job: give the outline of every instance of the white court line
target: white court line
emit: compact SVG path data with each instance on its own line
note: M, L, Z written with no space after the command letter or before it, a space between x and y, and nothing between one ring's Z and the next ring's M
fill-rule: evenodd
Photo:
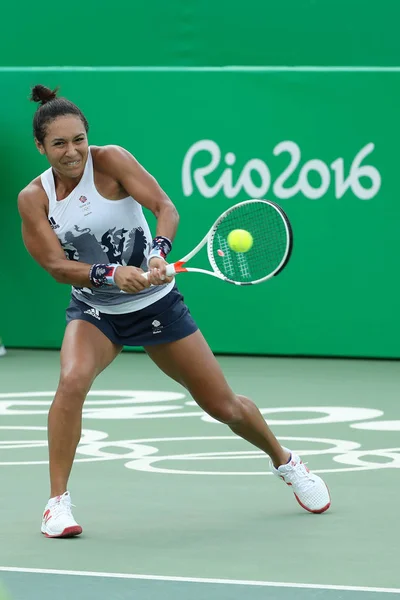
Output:
M184 66L104 66L58 66L32 66L0 67L0 73L15 72L352 72L369 73L373 72L392 73L396 73L400 72L400 66L294 66L237 66L233 65L221 66L200 66L196 67Z
M252 586L309 589L363 592L371 592L395 594L400 594L400 588L387 588L356 586L330 585L279 582L244 580L216 579L151 575L137 574L109 573L82 571L43 569L12 567L0 566L0 571L25 573L58 575L109 578L124 579L162 581L171 582L194 583Z

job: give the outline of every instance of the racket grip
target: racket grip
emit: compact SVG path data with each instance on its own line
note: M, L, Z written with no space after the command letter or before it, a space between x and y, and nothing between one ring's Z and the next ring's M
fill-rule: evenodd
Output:
M166 275L168 276L172 276L176 274L175 268L174 264L168 264L166 267ZM147 278L148 280L149 272L150 271L143 273L143 277Z
M172 263L173 264L168 264L166 268L166 272L167 276L172 276L176 274L175 267L176 266Z

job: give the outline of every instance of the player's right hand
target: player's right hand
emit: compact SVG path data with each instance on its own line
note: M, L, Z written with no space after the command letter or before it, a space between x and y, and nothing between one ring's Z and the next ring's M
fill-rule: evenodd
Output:
M115 272L114 277L115 284L123 291L129 293L137 293L151 286L150 282L143 276L144 272L142 269L131 266L118 266Z

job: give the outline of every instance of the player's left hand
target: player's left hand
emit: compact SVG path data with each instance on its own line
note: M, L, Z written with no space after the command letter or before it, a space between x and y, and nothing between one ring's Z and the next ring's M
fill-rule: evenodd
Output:
M154 257L149 260L149 274L148 278L149 282L153 285L163 285L169 283L173 280L173 276L166 276L166 270L167 262L161 258Z

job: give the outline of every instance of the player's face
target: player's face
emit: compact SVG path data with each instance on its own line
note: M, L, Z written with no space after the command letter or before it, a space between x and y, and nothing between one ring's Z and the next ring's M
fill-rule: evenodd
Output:
M88 154L88 142L84 124L79 117L72 115L66 115L55 119L48 124L46 130L46 136L42 145L36 139L36 146L41 154L45 154L51 166L60 174L72 178L79 178L82 174L84 170Z

